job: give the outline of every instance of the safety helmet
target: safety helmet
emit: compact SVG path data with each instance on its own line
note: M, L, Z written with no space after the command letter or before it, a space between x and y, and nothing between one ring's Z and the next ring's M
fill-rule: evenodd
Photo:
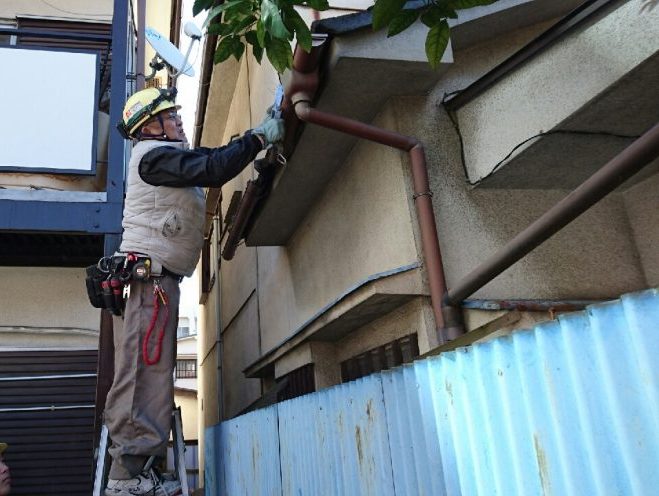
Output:
M139 91L130 96L125 104L122 116L122 120L116 125L122 136L127 139L134 137L134 133L149 119L164 110L171 108L181 108L175 102L177 92L176 88L159 89L157 88L148 88Z

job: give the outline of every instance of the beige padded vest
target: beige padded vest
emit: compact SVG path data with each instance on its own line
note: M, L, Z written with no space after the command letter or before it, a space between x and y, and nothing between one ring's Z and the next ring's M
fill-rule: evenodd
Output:
M123 229L123 238L120 248L120 252L136 252L149 255L154 261L154 269L159 264L179 275L190 276L196 267L203 244L203 231L205 219L205 198L203 188L187 187L177 188L162 186L152 186L141 179L138 169L142 157L149 151L161 146L171 146L184 149L184 143L149 140L139 142L134 146L128 168L127 189L122 223Z

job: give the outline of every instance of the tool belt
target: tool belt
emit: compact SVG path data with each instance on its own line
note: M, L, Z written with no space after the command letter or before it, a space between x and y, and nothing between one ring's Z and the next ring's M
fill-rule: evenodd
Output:
M125 305L124 288L131 280L146 281L151 275L152 262L149 257L141 254L131 253L126 253L101 258L97 264L86 267L86 288L91 305L95 307L109 310L115 315L122 315Z

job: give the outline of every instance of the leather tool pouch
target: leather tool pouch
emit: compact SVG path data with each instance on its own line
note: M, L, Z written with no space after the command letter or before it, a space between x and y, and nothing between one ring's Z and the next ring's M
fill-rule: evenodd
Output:
M129 253L116 255L109 257L103 257L97 264L86 267L86 287L90 303L95 307L109 310L115 315L121 315L125 305L123 288L132 280L147 280L150 276L151 260L145 256Z
M96 308L104 308L103 297L103 293L101 284L103 280L107 278L108 274L101 271L96 264L86 267L86 287L89 300L92 306Z

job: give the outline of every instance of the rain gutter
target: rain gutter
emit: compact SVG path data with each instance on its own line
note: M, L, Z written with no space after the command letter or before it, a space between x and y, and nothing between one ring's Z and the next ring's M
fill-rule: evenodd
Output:
M645 167L659 156L659 122L631 144L583 183L510 241L499 251L470 273L449 290L444 301L444 305L457 305L553 235Z
M213 61L215 51L217 44L218 36L207 33L203 53L203 58L201 63L202 71L200 78L198 93L198 97L196 109L196 115L193 134L193 148L200 146L208 99L209 90L214 66ZM219 4L223 2L216 2Z

